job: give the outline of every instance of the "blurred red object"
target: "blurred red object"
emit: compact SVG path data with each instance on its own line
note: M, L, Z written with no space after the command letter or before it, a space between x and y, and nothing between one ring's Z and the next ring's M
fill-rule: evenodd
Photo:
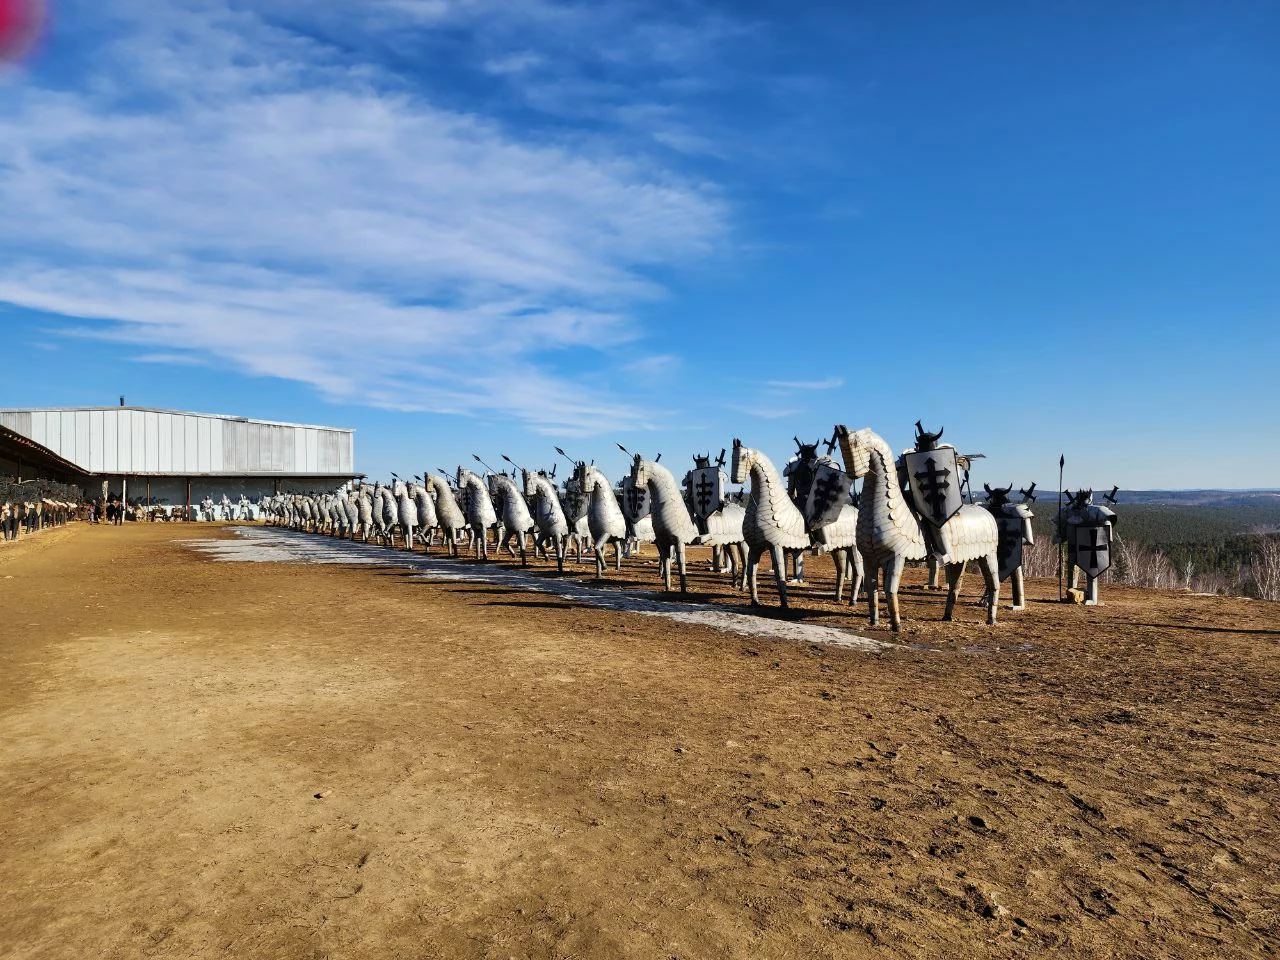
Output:
M0 63L13 63L23 58L32 48L41 32L46 20L45 0L0 0Z

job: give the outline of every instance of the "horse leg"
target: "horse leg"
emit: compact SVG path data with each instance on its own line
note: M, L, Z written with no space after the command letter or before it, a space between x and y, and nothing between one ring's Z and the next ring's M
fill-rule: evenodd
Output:
M889 609L891 629L896 633L901 629L901 619L898 592L901 576L905 563L905 557L901 555L895 555L884 567L884 588Z
M1013 570L1011 576L1012 610L1019 611L1025 609L1025 599L1023 570L1021 564Z
M788 609L786 567L787 553L782 547L774 546L770 549L780 601L780 605L783 610ZM798 553L794 555L798 558Z
M687 593L686 558L686 549L684 543L678 542L675 547L678 564L678 570L680 582L680 592L683 594Z
M946 572L948 584L948 593L944 612L943 621L953 621L954 608L962 585L966 562L946 564Z
M940 565L938 559L934 554L930 554L927 560L927 565L929 574L927 588L929 590L936 590L940 589L939 577L940 571Z
M562 538L556 538L556 553L558 573L563 574L567 550L567 536Z
M605 550L608 541L607 534L602 534L600 538L593 543L593 552L596 563L596 580L602 580L606 569Z
M832 551L832 555L836 576L835 599L837 604L842 602L843 591L849 565L846 548L838 548Z
M737 567L734 573L734 587L738 590L745 590L747 585L747 550L744 540L730 545L731 562Z
M997 612L999 600L1000 584L998 572L998 562L995 553L991 553L979 560L979 566L984 578L986 588L990 596L990 605L988 609L987 624L994 627L997 621Z
M765 548L753 544L749 550L746 573L749 590L751 606L759 606L757 585L758 577L758 567Z
M663 582L663 586L664 592L669 592L671 588L671 584L670 565L671 561L670 552L671 547L663 548L659 545L660 568L660 572Z
M614 540L615 552L615 572L621 572L622 567L623 547L624 543L623 540L616 539Z
M885 559L872 566L871 577L868 587L869 619L870 625L875 626L879 624L879 604L882 585L887 599L887 589L890 578L889 571L895 559L892 555Z
M851 546L849 550L849 563L852 576L851 597L850 606L856 605L857 597L864 581L864 564L862 556L856 546Z

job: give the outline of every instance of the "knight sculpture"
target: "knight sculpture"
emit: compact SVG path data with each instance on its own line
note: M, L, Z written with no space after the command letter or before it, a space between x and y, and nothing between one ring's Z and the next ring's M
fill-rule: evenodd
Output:
M1030 506L1035 500L1035 482L1029 488L1021 490L1022 501L1014 503L1009 498L1014 486L994 489L984 483L987 498L982 504L995 518L999 534L997 554L1000 581L1010 580L1012 595L1012 610L1019 611L1025 609L1025 598L1022 559L1024 546L1034 545L1034 533L1032 527L1034 516Z
M1111 508L1117 503L1118 487L1113 487L1112 492L1103 496L1108 506L1093 504L1093 491L1089 489L1078 490L1073 496L1068 490L1065 504L1056 517L1054 543L1067 545L1066 569L1068 586L1074 590L1077 586L1079 572L1085 573L1086 581L1083 601L1085 605L1098 605L1098 579L1110 568L1112 560L1112 535L1117 516Z
M742 505L731 501L727 492L728 478L723 469L725 462L725 451L723 449L716 463L712 463L710 455L693 455L694 468L684 476L685 500L699 532L697 543L710 546L712 550L711 568L713 572L725 572L725 558L735 590L745 587L747 554L743 526L746 510Z

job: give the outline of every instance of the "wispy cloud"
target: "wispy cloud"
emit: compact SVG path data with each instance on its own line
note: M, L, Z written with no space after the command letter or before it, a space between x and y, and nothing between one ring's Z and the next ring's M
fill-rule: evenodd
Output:
M767 381L766 386L772 389L780 391L803 390L811 390L816 391L837 389L843 386L845 381L841 378L830 377L822 379L807 381L775 380Z
M799 408L783 408L764 406L726 405L725 409L762 419L773 420L794 416L802 412Z
M662 294L657 272L714 253L729 232L729 210L715 187L605 131L517 125L449 101L437 85L362 52L391 36L463 23L478 36L500 8L489 0L381 0L344 48L330 38L339 8L225 4L199 0L177 7L135 0L104 7L73 5L64 18L82 24L89 53L76 78L9 85L0 112L0 300L83 320L80 332L139 345L148 362L215 362L253 374L303 381L331 399L397 409L515 417L535 430L567 433L652 427L654 415L603 390L585 398L546 361L559 350L587 350L598 370L624 370L636 331L627 314L636 303ZM704 35L692 24L644 23L626 4L568 5L541 1L500 7L525 27L474 45L472 69L518 82L529 103L583 79L589 70L548 74L546 64L572 36L605 35L611 23L634 34L631 43L593 47L594 56L688 68L734 27L726 20ZM711 152L677 114L576 91L564 109L592 110L643 127L678 150ZM632 374L670 369L673 358L655 354L632 361Z

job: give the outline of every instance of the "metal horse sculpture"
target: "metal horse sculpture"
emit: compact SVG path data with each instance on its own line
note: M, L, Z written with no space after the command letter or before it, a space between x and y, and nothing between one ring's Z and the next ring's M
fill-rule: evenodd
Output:
M878 581L882 573L891 626L895 632L902 626L897 592L906 560L923 560L929 553L921 521L909 507L898 483L895 460L887 443L870 429L851 431L844 425L836 425L835 432L847 471L856 479L864 479L858 522L858 547L869 568L867 588L870 624L878 624ZM980 506L966 504L944 524L943 533L949 550L946 570L949 588L943 620L951 621L967 560L978 560L985 580L989 599L987 623L995 625L999 590L997 550L998 532L994 518Z
M533 507L533 518L538 532L534 548L544 550L550 545L555 551L558 572L563 573L567 543L571 530L562 508L558 493L552 480L544 474L523 469L524 493Z
M403 536L404 547L408 550L413 549L418 517L418 511L410 495L408 485L398 477L393 480L392 495L396 502L398 526Z
M1021 490L1023 500L1017 503L1011 502L1009 496L1013 489L1012 484L1005 488L992 488L984 483L987 498L981 505L995 517L1000 536L998 552L1000 578L1010 580L1012 599L1011 609L1019 611L1025 609L1025 596L1022 560L1023 546L1034 546L1034 534L1032 524L1034 517L1029 505L1035 501L1034 482L1029 489Z
M495 544L497 544L499 520L487 486L479 476L463 466L459 466L457 473L458 490L463 494L465 511L468 522L473 532L476 556L488 560L488 533L491 529L495 531Z
M633 461L631 479L636 488L648 490L655 540L659 553L661 574L665 590L671 590L671 566L674 559L677 564L681 593L687 592L686 546L696 540L698 533L682 497L681 490L670 471L656 462L647 460L636 454Z
M587 516L591 545L596 562L596 579L603 578L606 566L604 553L608 544L613 543L615 550L615 570L621 571L622 552L627 536L626 521L608 480L598 468L591 464L579 461L576 467L575 478L588 501Z
M835 600L842 602L845 580L852 581L850 604L856 603L864 575L863 560L856 543L858 510L848 496L852 480L830 456L831 445L826 456L817 453L819 444L803 444L796 438L797 454L784 471L788 484L788 494L801 511L814 548L820 553L831 553L836 572ZM802 566L797 572L798 578L802 571Z
M426 486L418 483L409 484L409 494L416 510L416 526L422 532L421 537L425 552L429 552L431 544L431 533L439 526L439 522L434 503Z
M712 546L712 571L721 572L720 559L721 555L727 559L732 583L735 589L745 589L746 583L747 552L744 530L746 510L742 504L729 501L725 496L724 485L727 479L721 469L724 459L722 450L718 463L712 464L710 456L694 456L694 469L684 476L684 485L690 513L699 529L697 544Z
M526 538L536 528L524 496L517 487L513 479L504 474L495 473L488 476L489 490L500 517L500 536L498 548L507 550L509 555L516 556L516 548L510 544L514 536L522 566L527 566Z
M744 535L748 546L747 573L751 605L758 605L757 575L760 559L766 551L770 553L779 595L781 607L787 609L786 560L788 555L806 549L810 542L803 517L787 495L785 484L771 461L761 453L744 445L736 437L733 442L732 479L733 483L752 483L744 520Z
M428 491L434 496L437 523L450 554L455 557L458 555L458 541L467 524L466 518L449 484L439 476L427 473L424 478Z

